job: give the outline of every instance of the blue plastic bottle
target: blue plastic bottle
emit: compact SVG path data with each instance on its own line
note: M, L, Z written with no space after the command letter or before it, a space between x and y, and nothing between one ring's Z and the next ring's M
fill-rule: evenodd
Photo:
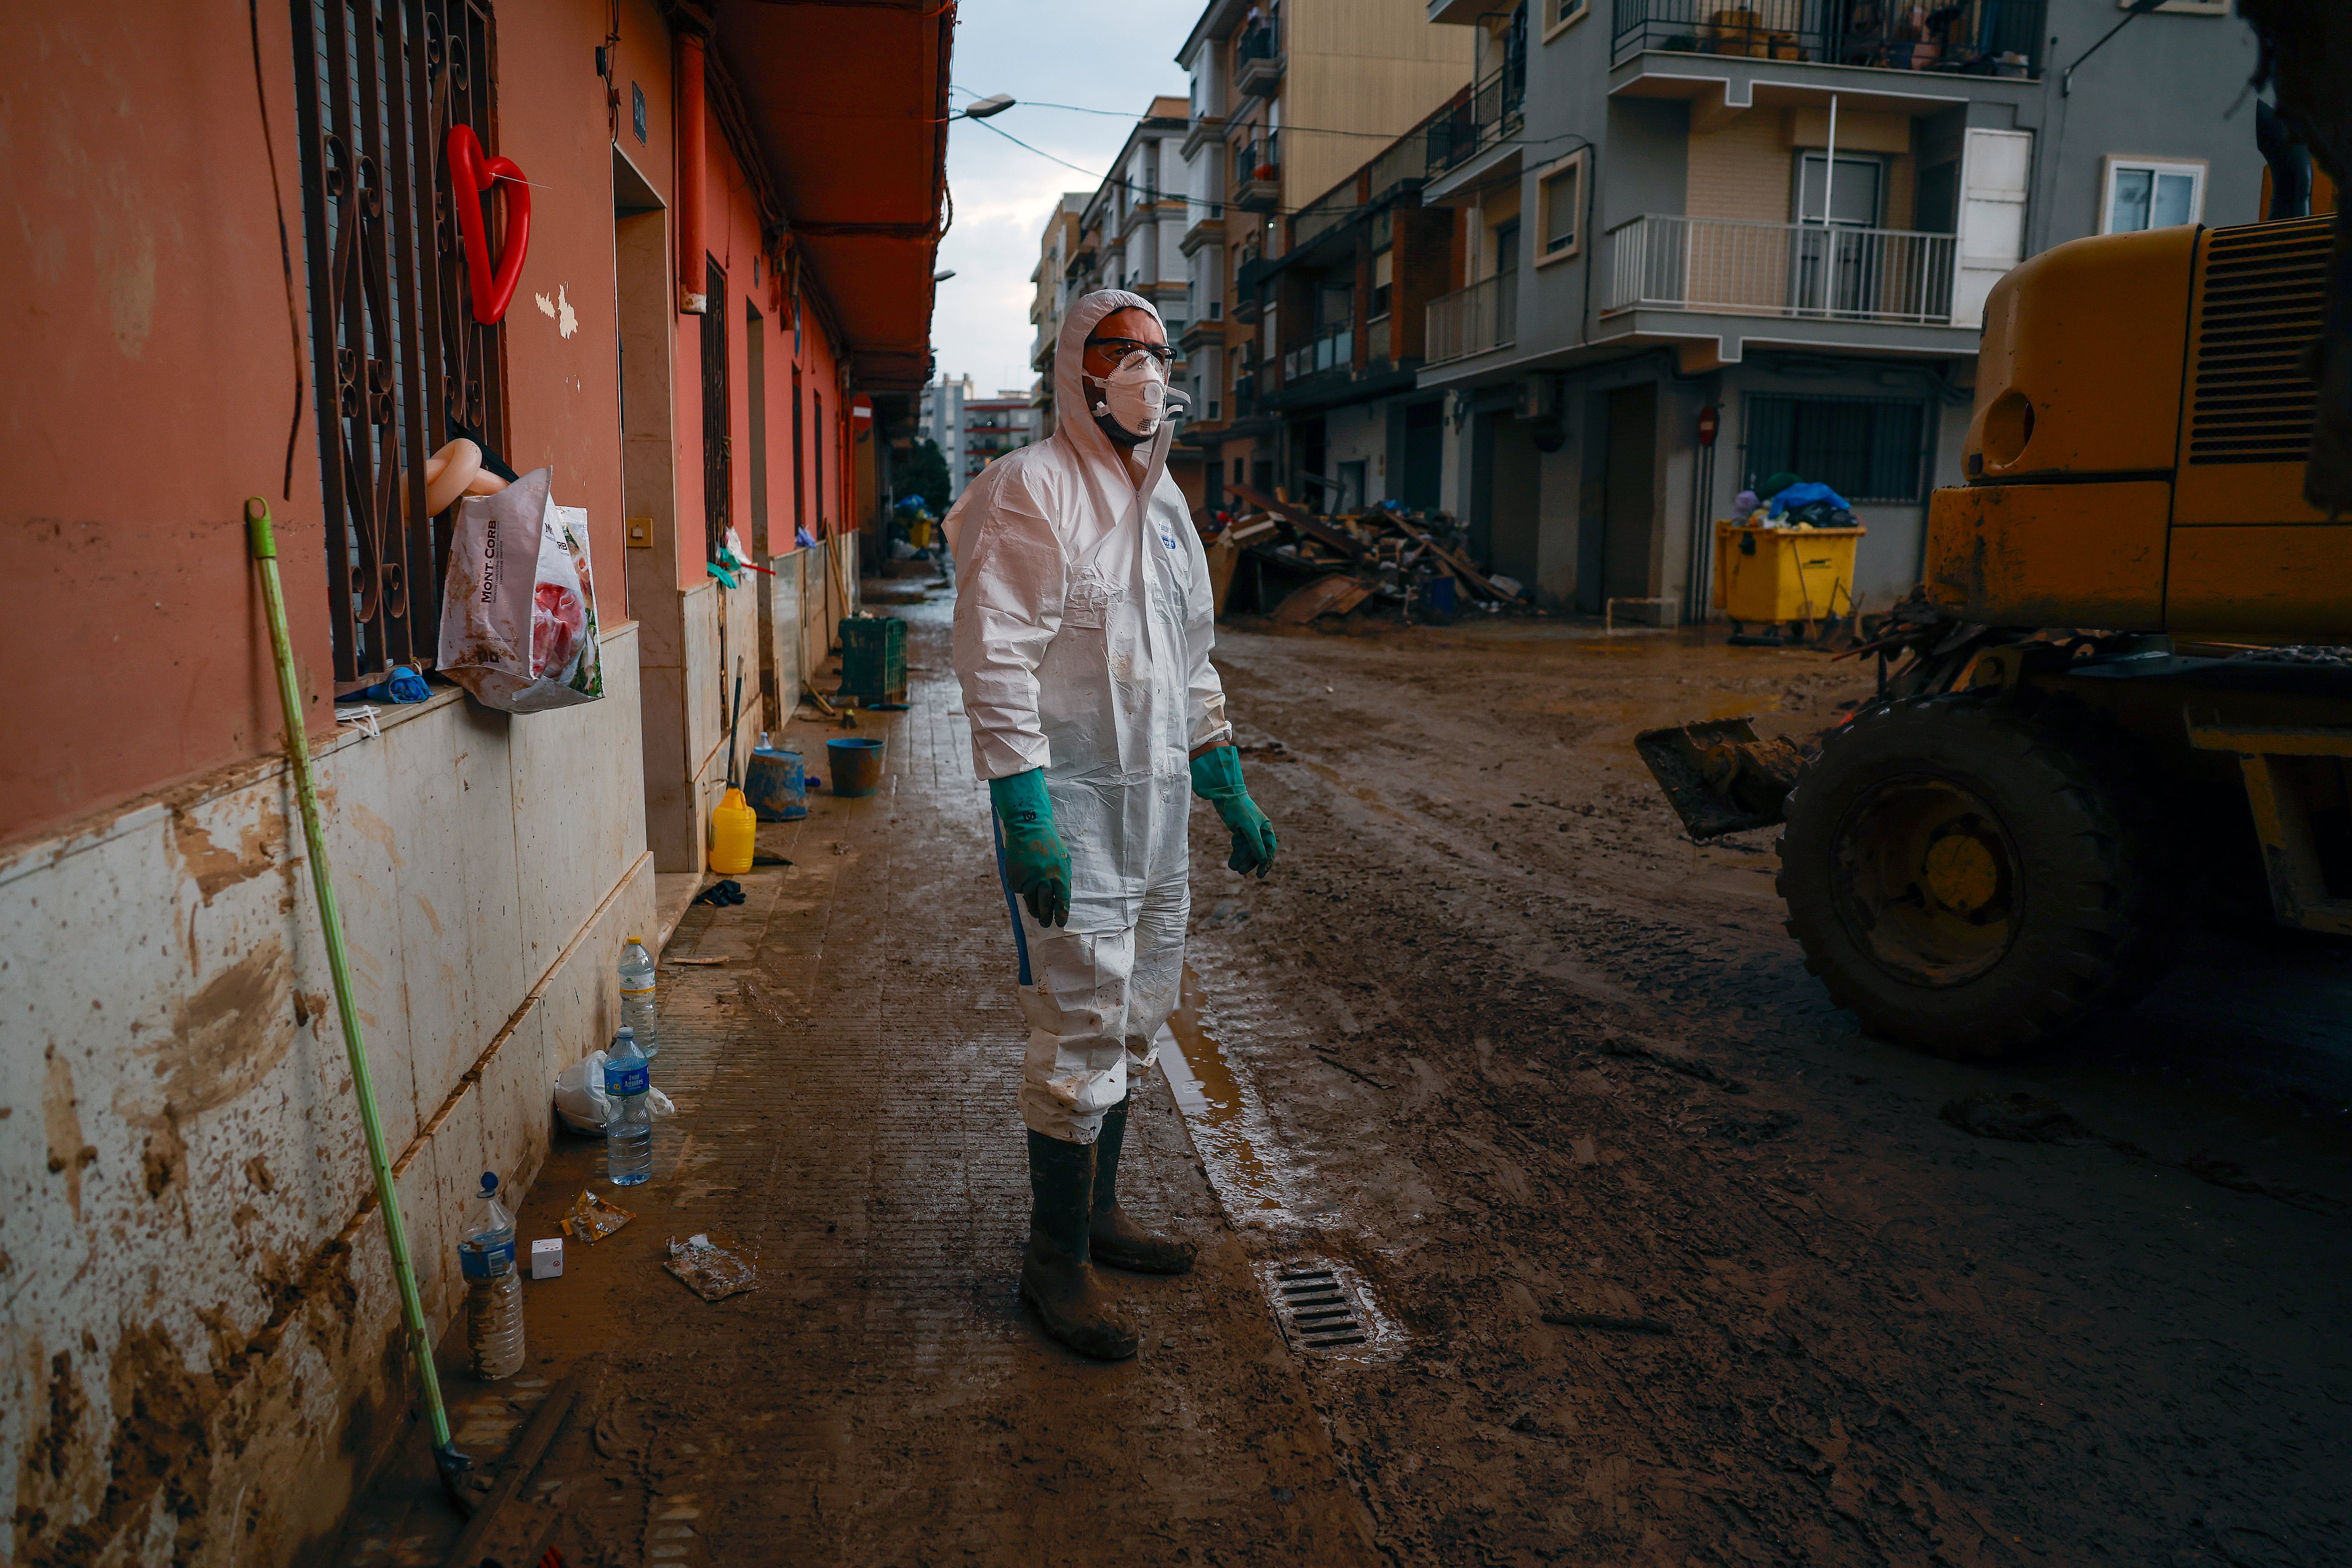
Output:
M604 1065L604 1089L612 1106L607 1123L608 1177L615 1185L641 1184L650 1179L652 1138L648 1062L635 1043L631 1027L621 1026Z
M522 1367L525 1347L520 1278L515 1260L516 1222L498 1198L499 1178L488 1171L481 1176L481 1191L470 1208L459 1247L462 1276L466 1281L467 1341L473 1374L483 1381L496 1381L511 1375Z

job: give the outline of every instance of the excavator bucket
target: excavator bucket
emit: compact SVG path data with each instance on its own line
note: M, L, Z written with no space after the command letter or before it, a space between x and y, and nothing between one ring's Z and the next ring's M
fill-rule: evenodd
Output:
M1781 803L1806 760L1806 753L1787 739L1759 740L1748 719L1736 718L1648 731L1636 735L1636 747L1691 837L1702 841L1741 830L1777 825L1782 820Z

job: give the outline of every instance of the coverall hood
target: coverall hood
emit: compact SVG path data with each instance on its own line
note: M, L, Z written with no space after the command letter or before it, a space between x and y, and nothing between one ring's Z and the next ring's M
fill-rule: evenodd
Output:
M1065 440L1092 466L1100 463L1119 477L1129 493L1134 488L1121 453L1096 424L1084 378L1083 363L1086 342L1106 316L1123 309L1139 309L1165 326L1155 306L1143 297L1122 289L1100 289L1081 297L1066 315L1056 343L1054 388L1056 426L1055 440Z

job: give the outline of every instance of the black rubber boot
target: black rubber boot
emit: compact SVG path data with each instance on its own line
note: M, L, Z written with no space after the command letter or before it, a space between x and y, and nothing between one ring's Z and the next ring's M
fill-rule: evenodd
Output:
M1032 1228L1021 1274L1021 1297L1034 1308L1050 1337L1085 1356L1114 1361L1135 1355L1139 1338L1090 1266L1088 1246L1097 1147L1069 1142L1031 1131L1027 1135L1033 1201Z
M1195 1249L1190 1242L1148 1231L1132 1220L1118 1205L1117 1173L1127 1129L1132 1095L1108 1112L1097 1142L1090 1233L1090 1257L1097 1263L1134 1272L1168 1275L1188 1273L1194 1265Z

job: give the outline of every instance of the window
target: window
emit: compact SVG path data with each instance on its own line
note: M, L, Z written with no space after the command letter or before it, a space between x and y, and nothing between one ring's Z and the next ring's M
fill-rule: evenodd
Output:
M1755 484L1776 471L1793 471L1808 481L1824 483L1852 502L1918 504L1923 490L1923 445L1929 427L1927 405L1916 401L1857 397L1748 394L1744 403L1743 483Z
M1373 258L1373 287L1369 316L1377 318L1388 315L1391 308L1393 272L1393 248L1377 252Z
M1538 197L1541 245L1537 259L1538 265L1575 255L1580 250L1584 157L1581 151L1552 166L1538 176Z
M703 411L704 506L707 559L718 560L731 523L731 433L726 315L726 274L716 260L706 256L707 308L700 321L699 342Z
M1885 163L1876 156L1839 154L1832 184L1827 152L1808 152L1801 154L1795 217L1799 223L1820 225L1825 222L1831 226L1873 228L1879 226Z
M1590 11L1590 0L1544 0L1543 8L1544 25L1543 42L1548 43L1572 24L1583 18Z
M440 573L451 541L450 514L424 514L424 463L446 440L466 436L495 456L507 445L501 329L475 321L456 205L461 198L448 183L443 150L454 127L465 124L495 154L495 38L487 9L470 0L322 0L296 8L295 53L310 350L322 484L334 679L339 688L377 678L394 664L430 665L437 650Z
M2110 156L2107 161L2100 231L2109 233L2137 231L2195 223L2201 217L2202 186L2205 170L2203 163L2127 159Z

